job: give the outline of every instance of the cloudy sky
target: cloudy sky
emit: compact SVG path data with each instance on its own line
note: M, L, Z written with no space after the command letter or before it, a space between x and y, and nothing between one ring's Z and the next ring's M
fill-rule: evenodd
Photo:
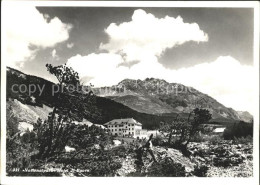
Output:
M88 84L90 82L96 86L107 86L114 85L126 78L137 79L144 79L148 77L152 77L164 79L169 82L176 82L193 87L211 96L226 106L239 110L246 110L252 112L254 86L253 81L253 9L247 8L131 8L81 7L17 7L6 7L4 16L6 20L5 29L7 47L5 48L7 65L20 70L26 73L42 77L55 82L55 78L46 71L45 64L50 63L54 65L67 64L75 69L80 74L82 81Z

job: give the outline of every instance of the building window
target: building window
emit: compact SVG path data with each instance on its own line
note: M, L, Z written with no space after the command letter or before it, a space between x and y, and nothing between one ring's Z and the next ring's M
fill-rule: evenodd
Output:
M114 130L117 131L117 129Z
M129 129L130 131L130 128Z
M134 128L131 129L134 130Z
M121 131L121 129L118 130Z
M134 132L131 133L134 134Z
M110 130L113 132L113 129Z
M134 126L134 124L131 125Z

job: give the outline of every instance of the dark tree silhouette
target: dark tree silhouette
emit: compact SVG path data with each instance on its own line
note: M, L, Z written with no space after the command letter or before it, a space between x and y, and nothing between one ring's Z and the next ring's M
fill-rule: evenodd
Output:
M168 123L162 122L159 130L164 136L168 138L167 143L168 146L172 146L180 149L183 153L187 154L187 146L194 135L199 132L203 130L203 126L202 125L207 123L211 118L211 115L209 111L205 109L201 109L197 108L190 112L190 113L187 119L177 119L172 122L173 123ZM173 138L175 138L175 142L173 144L172 141Z
M151 156L154 162L157 162L155 158L154 154L151 147L152 144L151 141L153 137L153 134L151 134L149 138L145 144L136 149L136 159L135 164L137 165L137 169L140 173L141 171L142 166L144 166L143 159L143 155L146 150Z
M52 88L53 92L52 93L55 97L54 107L47 120L43 122L38 120L35 128L39 144L39 154L38 154L40 158L48 158L59 152L61 152L68 141L72 131L71 125L70 123L75 120L82 120L86 115L91 114L91 103L94 99L93 93L88 86L83 86L80 82L78 73L73 70L72 68L65 65L57 66L55 67L50 64L46 64L47 69L51 74L55 75L59 82L56 87Z

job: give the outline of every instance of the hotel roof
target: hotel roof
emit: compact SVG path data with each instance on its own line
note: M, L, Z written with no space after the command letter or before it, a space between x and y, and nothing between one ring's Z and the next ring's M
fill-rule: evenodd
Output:
M124 123L129 124L127 123L134 124L140 126L141 126L143 125L134 119L132 118L127 118L123 119L115 119L108 122L103 125L119 125Z

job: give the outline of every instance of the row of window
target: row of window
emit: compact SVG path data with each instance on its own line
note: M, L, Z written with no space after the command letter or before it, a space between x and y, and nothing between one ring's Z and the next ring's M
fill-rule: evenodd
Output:
M120 126L118 127L123 127L123 125L108 125L108 128L115 126L114 127ZM128 126L134 126L134 124L130 125L132 124L128 124Z
M123 132L127 132L126 131L122 129L118 129L119 131L123 130ZM117 129L114 129L114 131L117 131ZM113 132L113 129L110 130ZM134 130L134 128L131 129ZM130 128L129 129L130 131Z
M132 132L129 132L128 135L134 135L134 132L130 133ZM115 133L115 135L123 135L121 133L117 133L119 134Z

